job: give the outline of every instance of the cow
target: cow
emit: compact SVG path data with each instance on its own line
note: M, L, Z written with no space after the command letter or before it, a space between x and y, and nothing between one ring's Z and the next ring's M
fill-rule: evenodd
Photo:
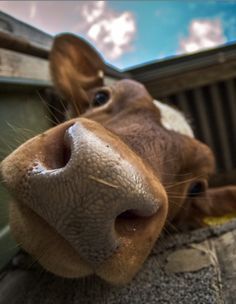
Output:
M0 169L3 181L14 198L10 205L10 224L12 233L18 243L47 270L57 275L67 278L79 278L95 274L109 283L116 285L126 284L134 277L148 256L156 241L169 225L188 229L203 227L205 216L219 216L236 210L236 186L231 186L208 190L208 178L214 173L215 163L213 154L209 147L194 138L193 130L183 114L167 105L152 98L143 85L133 80L127 79L120 80L109 86L104 85L104 61L96 50L86 41L71 34L66 33L55 37L50 56L50 70L55 89L67 104L67 114L68 120L27 141L2 161Z

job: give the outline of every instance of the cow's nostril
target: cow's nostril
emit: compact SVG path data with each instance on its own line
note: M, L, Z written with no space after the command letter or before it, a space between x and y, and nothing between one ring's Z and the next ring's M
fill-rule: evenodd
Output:
M61 166L59 167L65 167L69 161L71 157L71 148L68 142L64 142L63 147L62 145L61 158Z
M53 137L48 139L49 140L45 142L44 153L45 157L42 161L42 163L45 167L48 170L52 170L59 169L65 167L71 158L72 151L71 150L71 143L69 139L68 140L67 131L62 130L64 131L62 132L57 132Z
M126 236L137 232L141 233L148 225L156 213L155 213L151 215L147 215L141 214L143 213L138 210L132 209L124 211L116 217L115 224L115 229L119 236Z
M71 148L69 143L67 140L63 139L64 140L59 140L57 144L51 152L52 153L48 163L46 165L48 170L49 169L59 169L65 167L69 161L71 157Z
M131 209L132 210L128 210L124 212L122 212L122 213L118 215L117 220L122 219L136 219L140 217L141 216L137 214L139 213L135 210Z

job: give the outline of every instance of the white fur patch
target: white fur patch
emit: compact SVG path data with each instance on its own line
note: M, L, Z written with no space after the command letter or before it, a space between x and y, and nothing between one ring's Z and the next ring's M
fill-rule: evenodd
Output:
M156 100L153 100L154 105L160 110L161 114L161 122L162 124L166 129L181 133L181 134L186 135L190 137L194 137L193 131L191 127L182 113L179 111L166 104L160 102Z

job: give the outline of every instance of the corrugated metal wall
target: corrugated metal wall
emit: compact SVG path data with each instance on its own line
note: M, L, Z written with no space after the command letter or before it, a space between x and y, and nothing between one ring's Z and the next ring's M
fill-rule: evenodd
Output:
M218 173L222 173L230 171L234 168L236 168L236 78L223 81L221 81L206 85L167 96L164 100L170 104L175 106L185 113L186 116L193 126L196 137L210 146L215 153Z

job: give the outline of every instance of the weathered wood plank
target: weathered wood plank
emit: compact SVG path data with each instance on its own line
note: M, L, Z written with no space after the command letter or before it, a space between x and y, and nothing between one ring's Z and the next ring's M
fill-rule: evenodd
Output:
M26 54L32 55L38 57L47 59L49 54L49 47L42 47L42 45L36 44L22 37L18 37L11 33L5 32L0 29L0 48L2 48L7 49Z
M38 58L28 55L20 54L16 52L4 49L0 49L0 76L7 77L15 77L26 78L31 79L42 80L50 82L49 70L48 65L48 61L44 59Z
M49 85L52 85L51 80L49 69L49 65L48 60L29 55L23 54L11 50L1 49L0 47L0 80L1 82L1 77L5 79L6 78L19 79L39 80L43 81ZM110 85L117 80L116 76L110 76L107 74L105 77L105 84ZM111 73L110 69L109 73Z
M157 77L153 77L153 79L149 81L145 81L144 83L147 88L152 95L156 98L162 98L160 97L183 91L184 90L192 89L199 86L203 86L216 81L226 80L232 78L236 76L236 61L232 60L221 64L190 71L181 74L177 73L174 75L162 77L160 74L160 78L157 72ZM201 75L205 75L202 78Z

